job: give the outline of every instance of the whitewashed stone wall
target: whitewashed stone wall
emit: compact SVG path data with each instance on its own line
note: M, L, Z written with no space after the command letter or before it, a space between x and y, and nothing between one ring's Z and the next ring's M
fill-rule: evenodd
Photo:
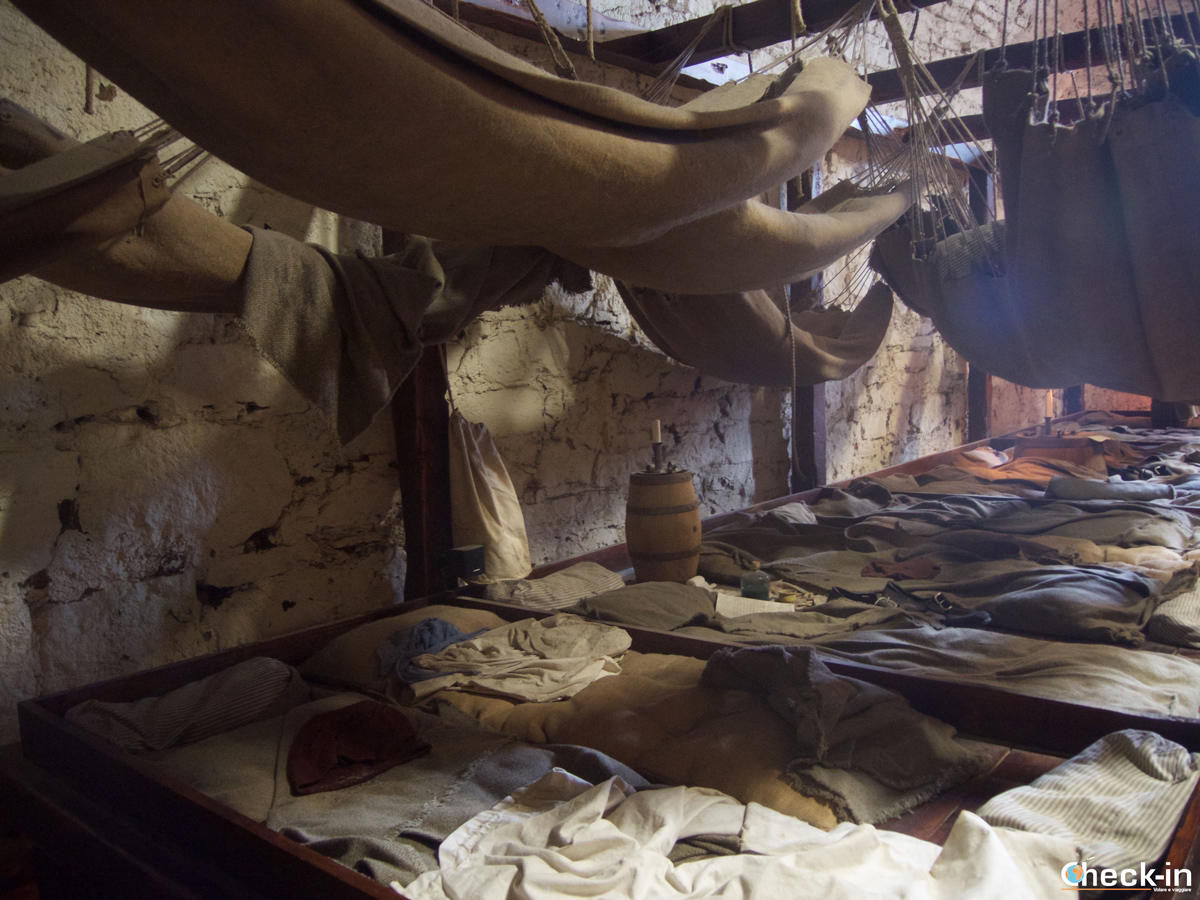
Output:
M463 340L447 348L452 395L465 417L485 423L496 439L522 503L535 564L571 556L623 540L624 505L630 475L650 462L650 423L661 420L668 459L693 472L702 515L733 509L787 492L786 396L783 391L723 383L668 360L641 338L607 278L596 278L598 289L593 297L570 297L551 291L539 306L493 312L469 328Z
M176 314L104 303L28 277L0 286L0 666L0 743L15 737L15 700L199 654L392 603L404 575L394 508L396 477L391 427L386 416L350 447L337 448L325 423L274 370L258 357L231 318ZM85 67L4 2L0 6L0 92L79 139L142 125L154 116L120 92L98 91L93 115L85 113ZM341 219L268 191L215 160L204 165L182 188L214 212L237 222L252 222L341 250L378 252L379 230Z
M275 372L256 357L230 318L185 316L106 304L26 278L0 287L0 548L0 742L14 737L13 701L193 655L395 602L403 576L396 511L394 454L387 416L352 446L338 449L323 422ZM727 385L666 359L640 336L606 279L598 278L595 292L581 297L551 292L538 305L489 313L446 349L453 396L464 415L490 426L523 501L535 562L581 553L620 540L628 474L646 464L650 421L662 419L671 459L693 471L705 515L785 494L791 398L783 391ZM899 309L882 353L860 373L828 391L830 478L848 477L962 441L965 403L962 365L917 316ZM152 116L119 92L84 114L84 66L0 0L0 91L78 138L142 124ZM379 252L378 230L338 218L276 194L212 160L182 188L231 222L260 224L337 249ZM604 12L653 27L712 10L705 0L674 0ZM581 63L583 77L630 89L641 84L623 73ZM540 48L504 38L505 45L537 60Z

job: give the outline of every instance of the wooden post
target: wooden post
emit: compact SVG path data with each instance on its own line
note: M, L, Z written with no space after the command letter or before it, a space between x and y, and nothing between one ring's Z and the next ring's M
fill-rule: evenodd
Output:
M1063 414L1068 415L1084 411L1084 385L1077 385L1063 389Z
M429 596L443 589L443 577L437 558L453 544L450 503L449 440L449 407L446 397L447 379L438 348L429 346L422 353L415 367L397 391L391 405L394 426L396 457L401 493L407 564L405 584L405 600ZM404 245L405 235L384 230L383 249L386 254L396 252Z
M790 493L797 493L825 484L827 479L826 416L826 392L824 382L810 386L794 386L792 417L792 451L789 483ZM782 198L785 208L793 210L812 199L821 191L821 171L819 165L786 183L786 196ZM823 273L819 273L807 281L789 285L786 294L788 303L795 312L823 303ZM803 300L810 295L813 299L811 305Z
M990 435L990 413L992 389L991 375L978 368L968 364L967 381L967 441L972 442L984 439ZM983 224L993 219L995 214L995 188L994 179L984 168L969 167L968 186L967 184L969 207L978 224Z

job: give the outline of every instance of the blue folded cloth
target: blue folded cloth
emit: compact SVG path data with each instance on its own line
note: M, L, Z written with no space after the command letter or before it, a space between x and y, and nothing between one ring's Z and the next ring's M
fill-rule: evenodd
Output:
M436 618L429 618L397 630L376 649L380 676L394 675L403 682L408 683L429 679L440 674L415 666L412 661L417 656L428 653L436 653L456 643L472 639L489 629L480 629L468 634L461 631L452 623Z

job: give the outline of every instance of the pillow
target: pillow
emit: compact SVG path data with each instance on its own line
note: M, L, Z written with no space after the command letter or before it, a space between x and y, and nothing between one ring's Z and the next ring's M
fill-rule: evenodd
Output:
M376 648L396 631L428 618L443 619L465 632L496 628L509 623L493 612L444 605L430 605L410 612L366 623L336 638L304 662L299 668L302 675L309 680L365 692L386 693L388 678L378 674Z
M160 750L196 742L252 722L272 718L310 699L310 688L290 666L275 658L255 657L160 695L129 702L85 701L72 707L64 714L67 720L129 752Z
M504 580L488 585L486 589L487 598L540 609L563 609L585 598L624 587L624 581L621 576L594 562L582 562L537 579Z
M647 582L629 586L582 600L567 611L591 619L614 623L667 630L694 624L706 624L715 614L715 595L702 588L670 582Z

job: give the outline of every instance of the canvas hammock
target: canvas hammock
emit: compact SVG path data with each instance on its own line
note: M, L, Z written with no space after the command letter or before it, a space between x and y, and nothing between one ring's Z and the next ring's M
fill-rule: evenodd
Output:
M790 324L784 310L785 298L782 291L758 291L735 295L675 295L618 282L620 293L632 315L656 346L675 359L725 381L789 388L848 377L875 355L889 327L892 310L892 293L883 282L876 283L853 310L813 308L793 315Z
M44 159L43 164L19 169L7 174L0 168L0 281L8 280L65 256L133 229L166 203L170 196L154 150L128 134L109 134Z
M847 63L821 57L785 74L772 89L718 91L693 108L668 109L609 88L556 78L497 49L420 0L329 0L300 2L143 4L129 0L18 0L18 6L43 28L193 140L263 183L323 208L405 232L461 242L540 246L594 269L670 291L742 291L785 284L873 236L907 203L889 196L861 198L853 210L816 214L768 212L746 202L807 169L829 149L864 107L870 90Z
M1200 217L1200 123L1186 101L1170 90L1160 97L1138 96L1094 113L1073 126L1029 121L1031 72L1012 70L989 73L984 83L984 115L995 141L1005 200L1006 220L945 238L925 260L902 251L903 238L893 231L877 242L873 259L900 296L930 317L951 346L973 364L1016 383L1037 388L1056 388L1083 383L1170 401L1189 401L1200 393Z
M553 279L576 291L585 288L586 274L543 248L460 244L411 236L402 252L380 259L333 255L276 232L237 228L176 192L136 230L72 252L35 273L55 283L105 299L170 309L236 314L258 350L334 425L342 442L358 436L389 401L424 347L451 339L463 326L485 310L537 300ZM844 377L871 357L886 330L891 308L890 293L873 294L853 312L803 313L796 317L790 340L786 315L764 292L682 298L624 285L626 303L662 351L715 377L746 383L791 385L793 343L798 384ZM81 147L11 102L0 100L0 162L28 173ZM837 202L841 194L833 191L825 203Z

